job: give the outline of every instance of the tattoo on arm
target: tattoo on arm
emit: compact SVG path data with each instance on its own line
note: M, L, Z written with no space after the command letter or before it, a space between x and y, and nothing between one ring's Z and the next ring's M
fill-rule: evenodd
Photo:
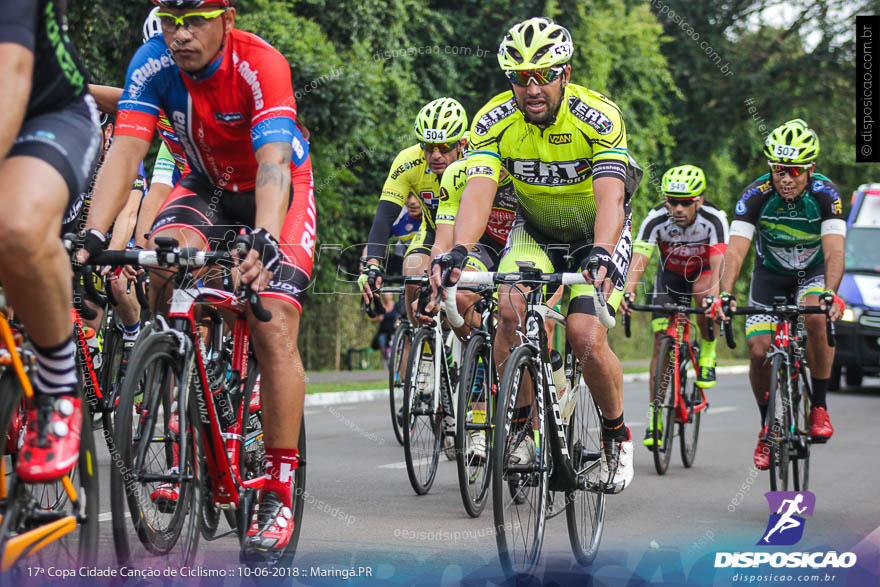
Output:
M257 174L257 187L261 188L269 185L273 185L277 186L283 190L286 190L290 180L289 168L292 155L292 145L284 143L277 143L276 147L280 153L281 157L281 163L263 161L260 163Z

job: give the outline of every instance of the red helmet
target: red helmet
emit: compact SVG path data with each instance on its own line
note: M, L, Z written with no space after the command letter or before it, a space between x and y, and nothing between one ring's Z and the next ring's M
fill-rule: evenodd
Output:
M177 8L195 8L206 7L215 5L225 7L230 7L235 4L235 0L152 0L154 4L164 7Z

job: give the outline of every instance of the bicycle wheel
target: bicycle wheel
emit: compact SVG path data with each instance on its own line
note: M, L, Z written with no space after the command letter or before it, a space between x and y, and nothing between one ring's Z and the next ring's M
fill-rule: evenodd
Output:
M198 405L201 395L197 373L186 379L181 372L186 357L181 357L177 340L168 333L156 332L141 342L132 354L117 410L111 476L111 503L114 539L119 563L127 563L132 559L125 516L128 511L139 541L150 554L167 556L179 543L179 548L171 559L183 565L191 564L196 554L201 516L201 483L199 479L201 460L201 425ZM189 397L188 405L182 405L175 400L181 397ZM187 450L181 454L180 446L183 441ZM185 429L179 429L182 420L187 422Z
M507 359L498 398L498 408L495 414L495 437L493 445L493 507L497 546L502 567L508 575L531 572L538 563L542 548L548 496L549 448L546 444L542 389L539 385L538 370L542 366L532 347L520 346Z
M606 494L598 486L605 480L601 470L601 423L599 410L586 385L582 381L571 390L576 394L576 406L569 420L567 439L573 469L576 475L585 477L587 489L566 493L566 515L570 541L573 553L578 563L584 566L589 565L594 559L598 551L604 525L605 505Z
M688 382L688 367L690 363L690 356L688 345L684 344L681 351L680 384L683 406L688 415L688 421L680 423L679 428L680 449L683 465L687 468L692 466L696 455L702 410L695 411L696 407L702 403L703 397L701 389L696 384L696 380ZM695 356L700 357L698 348Z
M389 397L392 425L398 442L403 446L403 430L397 416L403 409L405 389L404 385L406 376L405 369L406 365L403 360L405 352L412 338L412 330L407 322L401 322L396 329L392 338L390 354L388 365L389 369Z
M122 382L122 375L121 370L123 350L123 339L121 330L122 324L115 319L109 321L105 327L102 366L99 378L100 389L104 397L104 406L114 406L117 400ZM102 412L102 424L105 431L105 438L112 438L114 433L113 422L114 409L107 409Z
M434 331L429 329L419 329L413 337L407 364L404 403L404 412L406 419L404 430L404 449L408 475L412 486L417 495L425 495L430 489L437 473L442 432L442 410L433 408L434 393L440 393L440 389L435 389L434 357L436 353Z
M95 566L98 548L99 485L91 415L87 405L84 401L78 462L66 477L70 481L76 500L72 500L61 479L54 482L32 484L23 482L13 474L14 459L9 458L3 466L10 465L6 479L8 494L0 506L3 522L0 532L0 553L4 553L4 564L46 567L74 568L80 565ZM15 374L10 369L0 376L0 430L7 430L12 416L20 404L23 391ZM14 536L20 538L27 532L42 528L44 539L31 541L18 559L5 560L11 553L5 552L7 541Z
M665 335L660 343L654 383L652 410L652 433L654 442L652 450L655 469L659 475L666 474L672 453L672 443L675 426L675 379L674 350L675 340Z
M478 333L471 337L466 348L462 365L462 379L458 398L456 443L455 448L460 492L465 509L471 517L480 517L489 491L491 475L491 431L487 426L492 421L494 397L492 391L495 375L492 346L487 336Z
M811 395L809 368L803 367L799 370L798 387L794 394L792 410L794 417L794 427L792 459L792 475L795 491L804 491L808 489L811 445L809 426L810 399Z
M791 463L790 443L791 431L790 403L791 399L789 384L788 368L781 355L775 355L771 360L770 396L768 405L767 420L768 430L767 441L770 449L769 460L770 485L772 491L787 491L789 487L789 471Z

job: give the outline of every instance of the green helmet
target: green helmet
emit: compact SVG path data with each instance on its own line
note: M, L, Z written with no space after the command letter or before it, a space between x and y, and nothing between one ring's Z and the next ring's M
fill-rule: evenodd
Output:
M813 161L818 157L820 150L819 138L813 130L801 119L793 119L774 129L765 140L763 154L771 161L796 164L805 164Z
M701 195L706 187L706 180L705 175L702 169L693 165L683 165L668 169L662 177L661 191L665 197L677 198L695 198Z
M535 17L516 24L510 29L499 46L498 59L501 69L505 71L539 69L567 63L573 55L573 45L569 31L546 17Z
M418 114L414 126L415 134L421 142L432 143L440 143L456 141L465 137L468 126L468 121L466 113L462 105L453 98L444 97L433 100L423 107Z

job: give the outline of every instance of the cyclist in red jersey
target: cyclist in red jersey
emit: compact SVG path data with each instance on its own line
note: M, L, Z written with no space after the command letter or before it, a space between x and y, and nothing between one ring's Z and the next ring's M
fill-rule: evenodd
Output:
M171 192L153 226L149 247L153 248L157 236L174 237L184 246L214 249L230 245L241 227L251 228L254 247L240 264L241 279L263 295L265 307L274 315L269 323L260 323L249 313L250 328L261 368L267 480L241 552L244 558L281 555L292 535L291 487L298 462L297 443L304 402L305 378L296 342L301 312L301 297L310 279L315 238L315 208L308 145L298 128L289 65L281 54L258 36L236 29L234 0L157 0L163 35L152 38L137 51L130 65L118 113L117 136L97 185L82 258L103 248L103 233L121 206L120 195L134 172L134 164L146 154L160 110L166 112L192 170Z

